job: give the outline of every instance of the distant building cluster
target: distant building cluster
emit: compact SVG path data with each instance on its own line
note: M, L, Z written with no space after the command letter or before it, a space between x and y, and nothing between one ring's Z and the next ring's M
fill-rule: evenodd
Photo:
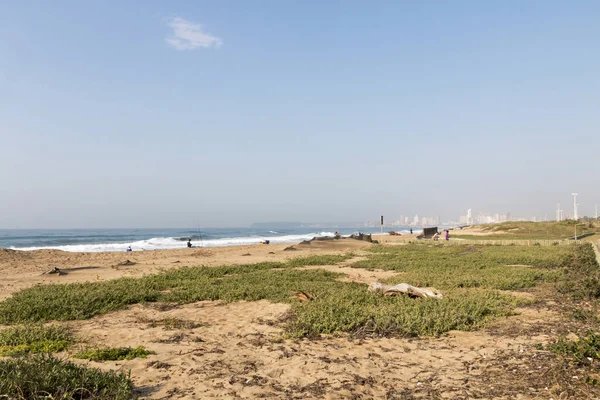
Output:
M510 213L506 213L502 214L498 213L480 213L473 217L472 209L468 209L466 215L460 216L458 221L460 225L488 224L505 222L510 221L525 220L529 219L513 218ZM537 217L532 217L535 219Z
M421 227L436 226L440 225L440 217L438 216L433 217L429 216L424 216L420 218L418 214L413 217L410 217L402 215L397 219L396 219L391 222L385 222L385 226L402 226ZM378 226L378 224L371 221L364 222L364 227L371 227Z
M497 213L481 212L477 214L472 213L472 209L468 209L466 214L459 217L458 221L452 220L444 223L443 225L450 226L459 226L472 225L491 224L512 221L529 221L536 222L547 221L547 216L541 217L536 216L528 217L513 216L510 212L504 213Z
M501 223L511 221L525 221L538 222L549 221L547 214L542 217L538 216L526 217L513 216L510 212L502 213L479 212L476 216L471 209L468 209L465 215L460 216L458 221L453 220L442 222L439 216L423 216L421 217L417 214L412 217L401 215L399 218L392 221L386 220L384 225L389 226L431 227L438 226L445 226L449 227L456 226L475 225ZM595 209L594 217L579 216L578 213L577 193L573 193L574 198L573 213L565 212L558 203L556 211L556 221L560 221L568 219L598 220L598 204L594 205ZM376 222L368 221L364 223L364 227L374 227L379 226L379 221Z

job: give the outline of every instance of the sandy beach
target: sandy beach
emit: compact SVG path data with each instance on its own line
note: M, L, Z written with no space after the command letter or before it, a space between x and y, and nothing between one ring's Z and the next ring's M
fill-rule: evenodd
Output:
M0 248L0 269L3 278L0 282L0 301L15 292L39 283L64 283L98 281L123 277L134 277L186 266L212 266L246 264L267 261L284 261L292 258L318 254L342 254L349 251L359 250L370 244L366 242L348 239L336 241L314 241L309 244L281 244L194 248L184 248L176 250L165 250L122 252L96 252L80 253L51 250L21 251ZM65 274L60 276L55 274L44 274L56 267L60 268Z
M108 370L130 370L133 381L143 398L163 399L246 398L319 398L336 399L359 398L469 398L468 394L481 394L489 373L504 374L508 358L518 365L533 345L550 341L548 326L559 320L557 310L550 306L518 309L517 315L499 320L483 330L472 332L452 331L438 338L359 338L346 335L324 336L318 340L299 339L282 341L279 323L285 317L290 305L261 302L237 302L203 301L185 305L139 304L87 320L66 322L85 346L143 346L157 354L144 359L112 362L77 362ZM20 290L38 284L102 281L122 277L137 277L185 266L214 266L284 260L311 255L353 253L353 258L338 265L309 267L326 269L347 274L343 280L365 283L381 280L394 275L393 271L347 267L361 258L370 243L349 239L330 241L314 241L310 244L261 245L120 253L70 253L54 250L24 252L0 249L0 294L3 299ZM173 330L157 322L175 318L194 323L190 326ZM45 274L57 266L66 274ZM517 292L517 296L534 297L531 293ZM388 241L401 239L388 237Z

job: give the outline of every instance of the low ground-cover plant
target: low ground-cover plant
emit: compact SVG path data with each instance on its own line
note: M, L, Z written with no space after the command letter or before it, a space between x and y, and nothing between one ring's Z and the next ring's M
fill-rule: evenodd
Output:
M60 399L129 400L136 397L133 391L133 385L128 375L124 373L106 372L91 368L80 366L73 363L45 355L38 355L0 360L0 398L19 400L38 399Z
M457 290L446 293L444 300L424 299L412 299L406 296L388 297L374 295L365 290L365 284L349 283L335 290L321 295L317 300L296 304L293 309L294 313L287 327L287 335L291 337L313 336L324 333L347 332L360 335L387 336L436 336L451 330L470 330L478 328L494 317L510 315L518 302L517 298L494 291L470 290Z
M437 335L452 329L475 329L491 317L510 314L516 303L515 297L500 295L493 291L459 289L445 293L446 297L441 301L422 299L416 300L403 297L381 297L368 292L365 284L342 282L337 279L341 274L323 270L303 270L274 268L270 270L257 270L229 275L216 274L217 278L209 278L189 269L185 273L188 278L180 281L167 292L151 294L158 300L183 304L204 300L253 301L264 299L291 304L291 317L286 327L286 334L290 337L312 336L337 332L361 332L376 335ZM93 308L103 305L101 296L111 300L139 291L141 297L150 297L149 292L158 289L153 284L149 284L142 278L129 280L126 285L118 284L110 288L111 292L102 291L93 287L105 283L91 283L80 286L39 286L29 290L37 291L9 307L23 306L25 300L27 309L36 309L39 315L66 316L77 317L82 307L91 307L86 310L90 315L99 311ZM290 298L291 291L300 290L311 294L312 300L301 302ZM77 303L66 301L60 296L63 291L67 292L80 290ZM44 298L45 302L37 301L37 297ZM15 314L22 309L11 309ZM93 298L85 298L92 292Z
M63 351L72 343L72 335L69 329L65 327L57 325L28 324L6 328L0 331L0 356L12 356L30 353L50 353Z
M340 255L336 254L324 255L314 255L305 257L301 257L292 259L287 262L287 266L292 267L312 266L327 265L334 265L345 261L350 259L354 257L354 254L350 253Z
M190 302L185 298L192 298L182 290L178 290L179 296L165 294L164 292L176 288L185 288L195 284L207 290L198 300L259 300L267 297L261 295L261 290L253 290L248 297L244 292L234 291L229 294L214 285L224 280L228 282L234 279L254 273L260 276L261 271L269 271L270 275L274 270L294 268L303 265L325 265L343 261L351 255L330 256L330 255L302 258L297 261L292 260L287 263L267 262L252 264L205 268L201 267L183 268L141 278L123 278L104 282L50 285L39 285L17 293L10 298L0 303L0 324L24 323L57 320L73 320L86 319L111 311L121 309L128 305L148 302L165 301ZM269 276L270 281L262 282L263 287L270 285L277 280ZM198 293L197 288L191 292ZM283 289L277 291L283 293ZM280 293L279 297L285 297Z
M182 304L205 300L219 300L227 302L267 300L291 305L286 331L288 337L298 337L339 332L361 333L379 335L438 335L452 329L469 330L482 326L491 318L510 314L519 301L515 297L499 293L496 289L518 289L533 286L540 282L559 279L570 265L587 259L585 246L541 248L537 247L463 246L449 247L409 245L405 246L374 246L371 255L357 266L382 268L404 273L389 279L390 283L406 282L423 286L433 286L444 293L444 298L438 301L427 299L412 299L404 297L380 297L367 291L365 284L339 281L341 274L319 269L311 270L295 269L293 263L262 263L243 266L185 268L135 279L125 278L104 282L62 285L41 285L17 293L0 304L0 323L35 321L84 319L131 304L146 302L162 302ZM290 297L292 291L302 291L310 294L310 299L303 302ZM325 264L324 259L296 262L305 265Z
M480 240L535 240L570 239L574 237L575 233L575 224L577 223L577 229L578 237L595 232L599 230L597 225L587 223L587 224L578 223L573 220L568 220L559 222L508 222L496 224L482 225L478 227L483 233L489 233L489 235L477 235L461 234L461 230L454 230L451 237L458 238Z
M136 358L145 358L149 355L157 353L145 349L142 345L135 348L129 347L103 348L91 349L73 355L74 358L85 359L92 361L106 361L129 360Z
M202 323L196 321L177 318L150 319L146 318L139 318L138 321L144 323L148 323L149 327L153 327L162 326L164 330L194 329L198 327L202 326Z
M583 336L575 340L570 340L563 336L559 337L558 341L550 346L551 350L564 356L571 358L576 362L580 363L592 360L600 360L600 333L590 330Z
M397 278L391 278L388 283L397 283L398 279L417 285L450 288L468 288L473 287L504 290L515 290L532 287L543 281L555 281L561 273L560 267L569 264L577 246L554 247L496 246L426 246L419 244L401 246L373 246L370 250L371 254L367 258L352 265L359 268L375 268L404 272Z
M562 267L562 279L558 282L557 287L560 292L570 294L576 299L588 299L595 300L600 298L600 270L591 244L575 246L578 250L571 253L564 260Z

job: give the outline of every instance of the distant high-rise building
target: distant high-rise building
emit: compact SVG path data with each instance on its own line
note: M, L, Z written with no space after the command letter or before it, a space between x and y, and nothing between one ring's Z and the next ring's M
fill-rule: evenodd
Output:
M415 225L419 225L419 220L420 222L418 215L415 215L414 219L413 220L413 224Z
M473 223L472 213L472 209L468 209L467 211L466 222L467 225L472 225Z

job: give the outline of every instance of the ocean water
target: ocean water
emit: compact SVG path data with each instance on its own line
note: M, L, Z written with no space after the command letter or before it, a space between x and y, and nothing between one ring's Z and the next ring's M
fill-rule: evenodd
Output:
M294 243L310 239L317 236L333 236L337 230L343 236L358 232L369 233L378 233L380 228L360 228L303 228L281 229L223 228L206 228L196 229L192 228L174 229L92 229L62 230L0 230L0 248L20 250L57 249L65 251L81 252L125 251L129 245L134 251L185 248L188 238L192 238L192 244L197 247L213 247L255 244L268 239L272 244L283 243ZM403 233L409 233L409 227L394 227L393 230Z

